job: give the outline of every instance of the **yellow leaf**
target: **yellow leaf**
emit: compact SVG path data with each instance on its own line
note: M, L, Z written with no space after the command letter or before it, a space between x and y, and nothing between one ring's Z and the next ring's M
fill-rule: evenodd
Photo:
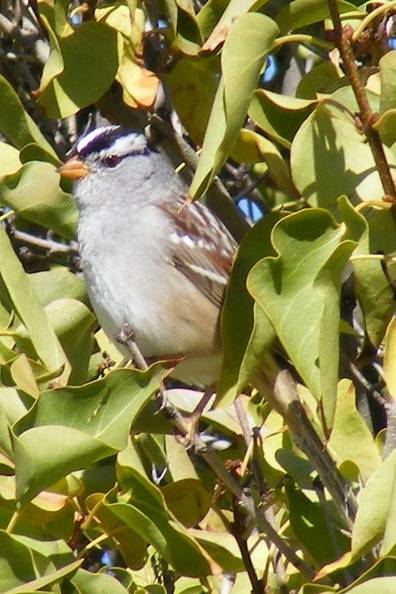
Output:
M388 326L385 337L384 364L384 374L387 387L392 398L396 401L396 319L394 316Z

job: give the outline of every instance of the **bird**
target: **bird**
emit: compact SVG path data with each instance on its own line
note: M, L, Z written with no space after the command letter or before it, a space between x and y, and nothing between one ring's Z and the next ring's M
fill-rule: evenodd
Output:
M99 322L109 339L117 343L123 328L132 330L133 339L144 358L150 361L156 359L179 361L172 375L186 384L205 387L215 384L220 372L222 353L220 334L220 314L224 296L237 246L236 241L218 217L204 203L186 201L188 188L175 171L173 164L161 148L151 146L144 133L112 125L97 128L83 135L75 144L58 173L74 180L74 194L79 213L77 235L82 268L90 300ZM117 345L128 356L123 343Z

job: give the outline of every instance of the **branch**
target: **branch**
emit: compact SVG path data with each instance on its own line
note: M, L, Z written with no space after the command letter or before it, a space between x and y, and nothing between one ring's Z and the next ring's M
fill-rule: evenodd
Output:
M253 379L253 383L265 397L270 406L283 417L296 444L306 456L318 473L323 483L333 498L336 507L341 518L348 530L352 530L352 523L356 513L357 505L349 486L340 474L334 462L307 415L303 406L299 400L295 384L288 371L280 371L275 363L268 358L266 362L266 368L257 371Z
M66 253L64 254L78 253L77 245L76 242L72 242L69 244L63 244L63 243L38 237L28 233L14 229L12 229L11 234L13 238L26 244L46 250L51 253Z
M335 42L343 62L346 74L349 79L357 101L360 111L360 117L363 131L371 149L384 191L384 197L388 202L396 203L396 192L394 183L379 134L372 126L376 118L370 107L364 87L360 78L352 48L352 30L348 27L343 28L336 0L328 0L329 9L334 26Z

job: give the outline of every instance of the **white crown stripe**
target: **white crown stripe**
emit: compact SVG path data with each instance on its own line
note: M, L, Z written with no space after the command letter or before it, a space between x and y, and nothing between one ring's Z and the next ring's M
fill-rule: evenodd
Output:
M144 151L147 145L145 138L141 136L134 133L130 133L125 136L120 137L109 147L102 153L109 153L122 156L123 155L132 152L139 152Z
M103 136L103 128L101 128L93 130L79 140L77 144L77 152L81 152L82 151L98 137ZM115 125L114 127L110 127L115 129L117 128Z

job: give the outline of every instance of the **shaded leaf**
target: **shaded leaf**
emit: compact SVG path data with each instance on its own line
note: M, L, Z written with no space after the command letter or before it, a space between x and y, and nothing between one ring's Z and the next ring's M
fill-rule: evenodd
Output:
M195 479L186 478L174 482L164 486L162 490L168 508L179 521L186 527L193 527L199 523L204 517L209 509L212 497L206 488L199 480Z
M268 167L268 173L277 187L291 197L297 198L299 197L291 180L288 166L276 146L270 141L263 136L254 131L243 128L240 132L232 152L231 157L238 162L253 163L264 161Z
M347 537L342 538L339 530L335 524L333 527L334 533L332 536L329 531L329 517L330 511L329 506L325 512L319 503L311 501L302 491L298 490L290 479L285 482L287 498L289 503L290 521L291 527L298 541L309 553L316 562L321 565L339 556L340 552L339 548L341 540L345 548L349 543ZM333 542L336 536L338 542Z
M203 140L218 83L218 77L219 61L218 57L200 58L192 59L188 57L182 57L165 76L170 92L173 104L184 126L195 144L201 145Z
M143 567L146 561L147 540L143 538L134 530L114 513L110 506L106 503L104 494L99 493L95 493L86 498L85 504L89 513L94 515L102 530L105 533L112 539L119 550L127 566L135 570Z
M253 95L248 111L249 116L259 128L260 128L271 138L289 149L293 139L298 129L314 108L317 103L316 99L312 100L301 99L282 95L261 89L257 89Z
M219 566L202 549L170 512L166 505L164 497L159 488L152 484L146 476L139 459L134 448L129 448L127 456L122 451L118 457L118 475L123 488L130 493L130 504L109 504L110 509L131 528L155 548L172 564L175 569L184 575L193 576L203 576L219 572Z
M0 130L17 148L21 149L26 145L30 143L36 143L56 158L57 157L52 147L45 138L34 121L25 110L21 101L10 84L4 77L0 75Z
M246 235L239 246L233 266L231 277L227 287L222 316L223 365L218 390L218 402L224 404L232 402L237 395L244 389L253 371L261 360L263 354L270 346L274 338L274 330L263 312L258 308L254 308L254 302L247 290L246 283L249 271L261 258L275 253L271 243L270 236L274 226L280 219L282 215L271 213L258 222Z
M396 238L396 232L391 211L387 208L373 208L368 211L364 222L366 229L361 238L354 254L353 265L357 296L364 316L364 323L369 345L379 346L382 341L393 314L395 305L393 292L378 260L367 259L367 254L393 254ZM396 278L396 265L391 262L385 262L390 278ZM364 256L360 260L359 256Z

